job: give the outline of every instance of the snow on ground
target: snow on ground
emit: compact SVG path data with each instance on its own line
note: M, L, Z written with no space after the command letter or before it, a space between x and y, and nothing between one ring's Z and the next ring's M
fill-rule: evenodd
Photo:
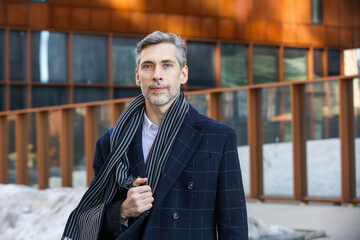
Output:
M7 184L9 185L0 184L0 240L23 240L34 239L39 240L60 239L67 219L70 213L77 205L86 189L84 188L55 188L44 190L39 190L21 185ZM250 239L294 239L293 237L305 236L303 232L299 232L292 229L274 225L269 225L257 219L249 218L249 235ZM279 235L284 236L292 236L288 238L278 238Z

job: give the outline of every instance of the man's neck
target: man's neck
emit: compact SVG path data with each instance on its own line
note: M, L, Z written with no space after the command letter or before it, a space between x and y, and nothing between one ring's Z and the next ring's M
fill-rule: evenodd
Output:
M163 120L167 112L176 99L177 98L174 98L168 103L164 105L160 106L151 104L151 103L146 100L145 102L146 110L146 114L149 120L156 125L160 127Z

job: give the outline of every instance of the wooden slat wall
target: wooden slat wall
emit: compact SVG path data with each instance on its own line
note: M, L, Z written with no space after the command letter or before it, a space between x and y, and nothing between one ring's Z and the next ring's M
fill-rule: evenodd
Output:
M311 25L311 6L309 0L195 0L174 1L154 0L134 0L130 1L120 0L67 1L49 0L47 4L33 3L23 0L14 1L4 0L0 4L0 25L22 27L28 27L36 29L69 30L79 31L110 32L129 34L145 34L154 30L171 31L186 37L240 40L294 44L316 45L320 46L345 48L360 47L358 37L360 29L359 19L360 5L358 0L328 0L323 2L323 22L321 26Z

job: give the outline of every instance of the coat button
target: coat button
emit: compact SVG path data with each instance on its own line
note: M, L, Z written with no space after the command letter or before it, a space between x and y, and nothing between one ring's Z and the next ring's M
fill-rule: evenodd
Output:
M190 190L192 190L194 187L194 183L192 182L188 182L187 184L187 188Z
M174 212L172 215L172 217L175 221L176 220L179 218L179 213L178 212Z

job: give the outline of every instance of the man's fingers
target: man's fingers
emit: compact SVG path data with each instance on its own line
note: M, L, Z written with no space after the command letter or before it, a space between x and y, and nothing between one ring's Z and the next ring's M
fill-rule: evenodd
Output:
M141 185L142 184L147 183L145 182L149 179L145 178L138 178L134 181L133 185L136 187Z

